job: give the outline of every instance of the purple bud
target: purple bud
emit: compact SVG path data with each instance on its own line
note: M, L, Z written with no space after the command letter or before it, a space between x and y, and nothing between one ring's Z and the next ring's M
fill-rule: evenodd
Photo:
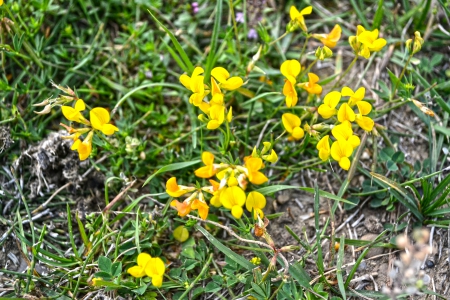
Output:
M251 28L248 33L247 37L249 38L247 39L255 39L255 41L258 37L258 35L255 29Z
M244 15L242 12L237 12L236 15L236 22L240 23L244 23L245 22Z

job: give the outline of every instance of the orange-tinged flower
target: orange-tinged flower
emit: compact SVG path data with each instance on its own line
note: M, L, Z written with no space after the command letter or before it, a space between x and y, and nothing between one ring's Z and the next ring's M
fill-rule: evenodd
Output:
M324 103L318 107L318 112L324 119L328 119L337 114L336 106L337 106L341 98L341 93L340 93L336 91L333 91L329 93L324 97Z
M316 149L320 150L319 151L319 158L323 161L324 161L328 160L331 153L331 151L329 141L329 135L325 135L317 144Z
M68 120L84 124L89 124L89 121L86 120L81 113L81 111L84 111L86 107L84 101L80 99L76 101L75 106L76 107L66 106L62 106L61 109L64 116Z
M282 115L282 123L287 132L290 134L288 140L299 140L304 137L304 130L300 127L301 123L301 121L299 117L293 114L289 113L286 113Z
M234 90L242 86L243 82L242 78L236 76L230 78L230 74L229 73L225 68L221 67L217 67L213 69L212 68L211 75L220 83L220 87L227 90Z
M107 124L110 122L110 116L109 112L105 109L100 107L95 107L97 108L93 108L90 112L90 118L91 126L95 129L102 131L105 135L110 135L114 134L115 131L119 131L119 129L115 126L111 124Z
M334 160L338 161L341 168L347 171L350 167L351 163L349 159L353 152L353 148L349 142L342 140L337 140L332 144L331 149L331 155Z
M312 73L308 73L308 77L309 81L308 82L299 84L299 86L305 90L310 94L320 95L322 92L322 88L318 83L320 79L319 78L316 74Z
M251 157L246 160L245 165L246 168L248 172L247 175L248 178L251 183L258 185L262 184L268 181L268 179L263 173L259 171L263 166L263 162L261 158Z
M92 150L92 145L93 131L90 131L87 136L83 141L77 138L71 147L71 150L77 150L79 154L79 158L81 161L86 160L89 156Z
M305 23L304 16L312 13L312 6L309 6L305 8L299 12L295 6L291 6L290 11L290 16L291 20L294 24L294 25L291 31L295 30L295 26L296 26L300 27L303 31L307 32L307 28Z
M339 40L341 36L342 29L341 29L340 25L336 24L329 34L314 34L311 36L319 40L326 46L330 48L334 48Z
M264 195L258 192L254 191L253 191L248 194L246 201L246 208L249 212L253 211L254 217L256 220L258 215L262 218L263 218L264 214L262 210L266 205L266 199Z
M204 220L207 218L209 210L209 206L205 203L204 202L199 200L200 199L195 199L192 204L191 207L192 209L197 210L201 218Z
M191 203L187 201L180 202L177 200L173 200L170 205L175 208L178 212L178 215L182 217L183 217L190 213L191 209Z

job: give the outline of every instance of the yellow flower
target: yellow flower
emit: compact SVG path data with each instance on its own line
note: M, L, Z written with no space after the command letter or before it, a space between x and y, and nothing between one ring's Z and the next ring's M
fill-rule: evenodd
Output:
M140 253L137 258L137 266L134 266L128 269L127 272L134 277L138 278L142 277L146 275L152 279L152 284L156 287L161 287L162 285L163 276L165 272L165 266L163 261L158 257L152 258L149 254L145 253Z
M92 145L93 131L90 131L85 139L82 142L80 139L76 139L71 147L71 150L77 150L79 154L79 158L81 161L86 160L89 156L92 150Z
M299 12L295 6L291 6L290 11L290 15L291 21L294 25L292 29L287 31L293 31L297 26L301 28L304 32L307 32L307 28L305 23L304 16L312 13L312 6L309 6L305 8Z
M275 151L272 149L270 154L266 155L262 155L262 157L263 159L272 163L275 163L278 159L278 157Z
M318 109L318 113L325 119L328 119L337 114L336 106L337 106L341 98L341 93L340 93L336 91L332 91L325 96L324 100L324 104L320 105Z
M213 79L215 78L211 78L211 93L212 97L210 101L211 105L223 105L224 103L224 95L221 91L219 86L215 80Z
M386 44L386 40L382 38L378 38L379 33L377 29L370 31L366 30L363 26L359 25L357 27L357 36L349 36L349 43L352 48L355 52L356 55L362 56L367 59L370 57L371 52L377 52L381 50Z
M420 51L422 46L424 42L423 38L421 36L420 32L416 31L415 30L414 36L415 34L414 41L412 48L411 47L412 39L408 39L406 42L406 47L409 52L409 53L414 54Z
M324 59L332 57L333 53L331 49L326 46L322 46L324 47L318 47L315 53L315 57L320 60L324 60Z
M266 199L264 195L258 192L254 191L253 191L248 194L246 202L246 209L250 212L254 211L254 219L257 219L258 214L261 218L263 218L264 214L262 210L266 205Z
M97 108L93 108L90 112L90 118L91 126L95 129L102 131L105 135L110 135L114 134L115 131L119 131L119 129L115 126L111 124L107 124L110 122L110 116L109 112L105 109L100 107L95 107Z
M220 83L220 87L227 90L234 90L242 86L243 82L242 78L235 76L237 77L231 77L230 79L230 75L229 73L225 68L221 67L217 67L213 69L212 68L211 75Z
M352 122L355 121L355 114L353 110L348 104L349 103L343 103L340 107L338 113L338 121L341 122L348 121Z
M271 142L263 142L263 149L261 151L261 155L263 155L268 152L271 148L272 146ZM256 148L256 146L253 151L255 152ZM258 156L253 156L256 157Z
M313 34L312 37L317 39L321 41L324 45L330 48L334 48L339 40L341 36L342 29L341 28L337 23L329 34Z
M4 5L3 4L3 0L0 0L0 6Z
M251 263L255 265L259 265L261 263L261 259L258 257L253 257L250 261Z
M76 101L75 106L74 108L70 106L63 106L61 107L64 117L69 120L72 121L84 124L89 124L89 121L86 120L81 113L81 111L84 111L86 107L84 101L80 99Z
M282 115L282 121L283 125L286 130L290 135L288 139L289 140L298 140L304 137L304 130L300 127L301 123L301 121L299 117L293 114L289 113L286 113Z
M324 161L328 160L331 152L329 141L329 135L325 135L317 144L316 148L319 150L319 158L323 161Z
M352 155L353 149L352 145L350 143L343 140L337 140L332 144L331 149L331 155L334 160L338 161L341 168L345 170L349 169L351 164L349 158Z
M319 78L316 74L312 73L308 73L308 77L309 81L308 82L299 84L299 86L305 90L310 94L320 95L322 92L322 87L318 84L317 83L319 82Z
M210 119L207 125L207 129L212 130L216 129L224 122L225 118L225 106L219 105L212 105L209 110L209 117Z
M171 177L166 183L166 192L172 197L179 197L187 193L188 192L192 191L196 188L192 187L189 187L181 185L178 185L176 181L176 177Z
M287 80L293 84L297 83L296 82L296 78L300 73L301 69L301 65L299 61L292 59L293 60L288 60L284 61L280 67L280 70L283 76L284 75L287 79Z
M220 200L222 204L225 208L230 209L233 216L238 219L242 217L243 211L242 207L245 203L246 199L245 193L241 188L237 186L232 186L234 187L228 187L224 189L220 196Z
M197 177L204 178L209 178L213 176L217 173L217 171L214 165L214 156L211 152L204 151L202 154L202 160L205 165L205 166L198 169L194 172Z
M290 81L286 80L284 85L283 88L283 94L286 98L285 99L287 108L288 107L292 107L296 105L298 101L298 96L294 86Z
M204 76L200 76L200 74L204 73L204 69L200 67L196 67L193 72L191 77L185 74L181 75L179 79L182 84L188 89L193 92L189 99L190 103L195 104L193 105L198 106L201 104L204 97L206 93L205 91L204 84Z
M355 121L363 129L367 131L371 131L374 125L374 121L369 117L365 116L370 113L372 109L372 105L368 102L363 100L365 93L365 88L361 87L355 93L348 87L344 87L342 90L342 95L351 97L350 98L347 104L351 107L355 105L357 106L359 113L355 115L353 120L350 119L353 117L352 112L349 112L347 107L344 109L350 114L348 121ZM346 119L343 111L339 121Z
M250 182L254 184L259 185L264 183L268 181L268 179L263 173L259 171L264 166L261 158L253 157L249 157L245 162L245 166L247 170L247 174L246 174Z
M348 142L353 148L353 149L360 145L360 141L359 137L353 134L353 129L352 131L351 123L347 121L344 122L344 123L337 125L332 129L332 133L334 137L338 140L342 140Z

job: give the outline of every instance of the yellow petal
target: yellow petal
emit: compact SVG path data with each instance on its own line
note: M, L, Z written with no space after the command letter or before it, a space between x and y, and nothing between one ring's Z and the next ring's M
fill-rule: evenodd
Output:
M212 165L214 162L214 155L212 153L205 151L202 154L202 161L205 165L209 166L207 165Z
M275 151L274 152L273 148L270 155L263 155L262 157L263 159L272 163L275 163L278 159L278 157Z
M358 116L356 119L356 123L364 130L369 132L370 130L371 132L374 126L374 122L371 118L364 116Z
M63 114L65 118L71 121L78 122L79 122L81 114L80 113L80 112L73 108L69 106L62 106L61 109Z
M337 106L341 98L341 93L340 93L336 91L333 91L329 93L324 97L324 104L328 106L333 109Z
M287 132L292 133L295 127L299 127L301 125L301 121L299 117L293 114L289 113L284 113L282 116L282 122Z
M222 83L221 82L221 87L227 90L233 90L237 89L243 85L243 79L239 77L231 77L231 78Z
M351 145L354 149L355 148L360 145L360 138L358 136L354 135L353 135L349 137L348 141Z
M341 91L342 96L346 97L349 96L350 96L350 97L354 95L354 91L350 88L346 86L344 86Z
M372 105L368 102L364 101L360 101L356 103L357 106L360 114L362 115L366 115L370 113L372 109Z
M145 272L144 268L143 268L139 266L134 266L130 268L127 271L129 274L136 278L140 278L146 275Z
M204 73L204 69L200 67L196 67L193 72L192 77L195 77L199 75Z
M90 117L91 125L94 129L101 130L102 130L103 125L107 124L110 120L110 116L108 111L106 109L99 107L95 107L97 108L93 108L90 112Z
M231 208L231 213L236 219L240 219L242 217L243 211L242 207L236 205Z
M197 177L204 178L209 178L215 175L214 169L212 165L209 165L202 167L194 171L194 172Z
M83 100L81 99L80 99L76 101L75 106L75 110L80 111L86 110L85 109L85 104Z
M263 167L263 163L261 158L255 157L251 157L246 160L245 165L248 170L252 172L260 170Z
M318 113L323 117L321 118L328 119L332 117L332 116L336 115L337 111L335 108L331 108L327 105L325 104L321 104L318 109Z
M182 83L184 87L190 90L190 87L191 79L188 75L184 74L179 77L180 82Z
M230 105L227 115L227 122L229 122L229 124L232 120L232 108Z
M292 137L296 140L298 140L304 137L304 130L300 127L295 127L292 133Z
M353 110L347 103L343 103L339 109L338 114L338 118L339 122L343 122L347 120L351 122L355 121L355 114Z
M213 69L212 68L211 74L215 79L221 83L224 83L230 76L229 72L224 68L222 67L217 67Z
M299 13L302 15L307 15L312 13L312 6L309 6L305 8Z
M290 9L290 16L291 20L295 20L300 14L300 13L295 6L291 6Z
M147 253L140 253L137 258L137 262L138 266L145 267L152 257Z
M339 161L339 163L340 167L345 170L348 170L350 167L351 163L349 159L350 158L344 157Z
M155 276L153 277L152 278L152 285L158 288L162 286L163 278L163 276Z
M253 191L248 194L246 202L246 208L250 213L254 208L263 209L266 205L266 199L264 195L258 192L254 191Z
M81 140L77 139L78 140L75 140L71 147L71 150L77 150L81 143Z
M292 83L295 84L296 82L296 78L299 74L301 70L301 66L299 61L298 61L294 59L292 60L287 60L283 62L280 68L281 73Z
M92 148L92 144L88 141L82 141L84 142L80 143L77 149L79 156L80 161L86 160L89 156L91 154Z
M101 132L102 131L105 135L110 135L115 134L113 133L120 130L115 126L111 124L105 124L102 128Z
M377 52L381 50L387 43L387 41L385 39L381 38L376 40L375 40L370 47L370 51L374 51Z
M230 209L235 206L240 206L244 205L246 198L245 193L241 188L237 186L232 186L234 187L228 187L224 189L220 196L220 201L225 208Z
M165 270L165 266L163 261L158 257L154 257L156 258L151 258L149 262L147 263L145 267L145 271L146 275L152 278L155 277L162 277L164 274Z
M268 179L262 172L256 171L258 172L253 172L249 174L249 181L254 184L256 185L260 185L268 181Z
M294 86L290 81L286 80L285 84L283 88L283 93L286 97L285 102L286 100L286 106L288 107L292 107L296 105L298 100L297 93Z

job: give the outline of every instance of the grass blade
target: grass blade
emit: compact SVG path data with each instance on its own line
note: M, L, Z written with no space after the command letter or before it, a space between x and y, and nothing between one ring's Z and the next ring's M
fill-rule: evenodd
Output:
M194 160L196 161L192 161L177 163L170 164L163 167L158 170L146 179L146 180L143 185L144 186L150 182L156 175L170 171L182 169L199 163L202 160Z
M205 81L209 83L210 74L213 67L215 58L217 54L216 52L217 44L219 36L221 17L222 19L222 0L217 0L216 7L215 11L216 11L214 26L211 38L210 48L206 63L205 76Z

